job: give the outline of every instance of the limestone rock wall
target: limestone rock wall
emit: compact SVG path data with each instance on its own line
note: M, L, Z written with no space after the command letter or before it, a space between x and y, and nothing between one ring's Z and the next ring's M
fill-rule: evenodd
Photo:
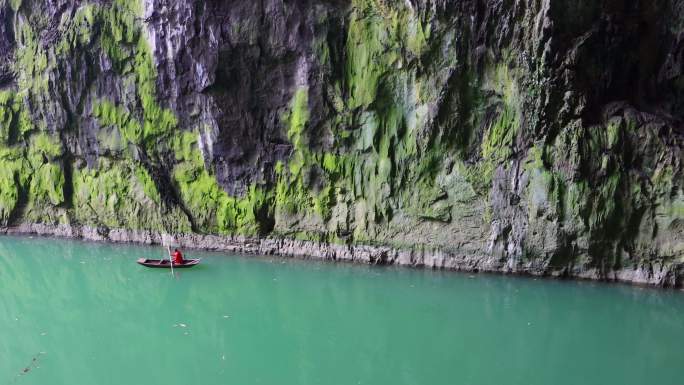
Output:
M561 275L610 277L622 271L639 271L641 281L657 274L659 283L680 284L684 273L684 177L682 168L684 131L684 7L678 1L470 0L227 1L211 0L0 0L0 223L6 227L34 224L159 232L286 239L335 245L370 245L398 250L430 250L485 259L492 270Z

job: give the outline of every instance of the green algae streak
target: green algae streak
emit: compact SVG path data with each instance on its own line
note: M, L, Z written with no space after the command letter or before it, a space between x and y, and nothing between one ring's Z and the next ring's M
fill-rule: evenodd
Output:
M231 256L206 253L187 253L204 258L201 265L172 277L169 272L144 268L134 263L137 256L160 257L160 248L85 243L74 241L4 237L0 239L0 384L166 384L232 384L525 384L680 384L684 373L681 350L684 333L684 293L607 285L410 270Z

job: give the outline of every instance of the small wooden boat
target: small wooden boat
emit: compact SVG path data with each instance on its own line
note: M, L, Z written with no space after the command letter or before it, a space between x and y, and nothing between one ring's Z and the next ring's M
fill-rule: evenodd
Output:
M171 268L171 264L169 260L149 259L143 258L139 258L137 261L138 264L148 267L155 268ZM173 269L182 268L189 268L194 266L200 263L200 259L187 259L183 261L183 264L173 264Z

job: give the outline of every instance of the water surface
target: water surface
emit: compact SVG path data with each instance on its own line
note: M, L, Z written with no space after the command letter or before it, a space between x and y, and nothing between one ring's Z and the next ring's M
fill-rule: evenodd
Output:
M362 266L206 253L189 253L204 260L200 266L171 275L169 271L145 268L134 263L139 256L159 257L162 249L39 238L0 237L0 384L115 384L375 384L527 384L684 384L684 292L582 282L572 282Z

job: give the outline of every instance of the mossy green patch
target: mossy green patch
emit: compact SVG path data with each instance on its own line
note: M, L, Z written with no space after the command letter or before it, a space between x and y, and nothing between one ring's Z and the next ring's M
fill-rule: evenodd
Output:
M19 196L19 192L15 182L15 170L9 167L5 164L0 164L0 221L4 224L6 224L16 206Z
M284 118L288 126L288 137L296 150L300 151L304 149L306 145L303 135L307 123L309 118L308 101L308 88L302 87L295 92L289 112Z
M159 195L153 181L141 165L128 161L116 161L105 158L100 158L95 168L84 167L80 168L76 167L73 172L73 211L75 219L79 222L112 228L122 228L185 232L190 231L189 221L185 220L175 212L169 212L159 204Z
M100 17L99 13L101 9L97 5L91 4L82 4L76 11L72 18L68 12L63 14L59 27L61 34L60 39L55 51L56 54L61 56L72 55L79 47L87 47L92 43L97 30L97 27Z
M616 211L620 204L619 189L622 177L618 172L609 176L599 185L594 187L592 203L592 207L589 218L589 226L590 230L598 230L611 223L611 220L615 219Z
M32 176L29 192L30 201L32 205L49 204L53 206L57 206L63 203L65 198L64 192L65 178L61 165L52 163L45 163L35 170Z
M364 0L354 0L352 4L352 13L350 19L346 44L347 63L346 72L346 82L350 92L348 103L350 110L362 106L367 107L375 101L378 95L378 89L385 75L398 67L405 65L404 61L410 61L421 56L426 52L431 30L429 23L425 22L409 5L398 3L390 5L383 2Z
M0 91L0 145L7 144L12 136L14 130L18 120L18 114L20 106L15 97L15 93L12 91Z
M288 110L282 117L283 124L286 126L288 137L292 144L294 150L286 169L280 161L276 166L275 170L277 181L274 194L274 212L277 220L289 216L313 217L314 221L326 222L332 216L332 207L336 202L335 182L343 180L345 175L350 175L351 158L327 152L320 152L312 151L308 145L305 134L309 117L308 90L305 86L295 90ZM311 185L313 177L319 178L320 186Z
M370 105L375 99L380 78L387 69L382 65L384 61L380 59L384 54L392 55L392 52L386 52L381 40L386 31L383 25L377 18L362 17L355 13L350 20L346 51L348 58L346 72L347 85L350 91L349 107L353 108ZM355 12L363 12L359 10Z
M64 151L60 137L43 132L31 136L29 140L29 147L28 158L33 166L36 168L43 163L54 161L58 158L61 157Z
M231 197L222 201L218 215L219 231L223 233L234 233L250 235L254 235L263 234L270 230L268 222L273 215L272 211L273 203L273 195L269 192L253 185L249 189L245 197L239 198L235 198Z
M20 196L20 191L26 188L29 180L28 178L30 174L27 162L22 157L22 152L18 149L0 149L0 223L7 224L18 203Z
M255 235L262 233L262 216L268 217L268 209L272 206L271 197L267 192L255 186L251 187L245 197L239 198L231 197L220 187L215 178L204 169L185 162L176 166L173 174L175 183L179 186L181 198L198 226L203 230L213 233Z
M144 192L147 197L153 200L156 204L160 204L160 195L156 183L152 179L146 169L141 166L137 166L135 170L135 174L139 182L142 186Z
M8 0L8 2L12 10L16 12L20 9L23 2L23 0Z
M201 151L199 149L197 133L186 131L178 133L172 137L171 144L173 152L177 160L181 162L186 162L198 167L204 167L204 162Z
M485 135L482 146L482 155L484 159L500 162L506 160L511 155L513 142L519 126L517 118L511 109L505 108L498 119L490 126Z
M221 188L216 179L205 167L203 158L198 143L198 134L189 132L182 132L174 136L172 140L172 147L178 163L173 169L173 178L180 191L180 195L185 207L191 214L198 228L211 233L230 234L257 235L269 230L268 225L272 216L273 198L272 194L265 190L256 186L251 186L244 197L231 197Z
M103 23L109 27L103 30L100 39L102 49L112 61L116 70L123 75L132 73L135 79L136 91L143 113L140 121L136 122L134 127L124 127L130 129L135 129L128 138L137 144L169 135L177 125L177 119L173 111L162 107L157 101L156 88L157 73L152 51L149 46L145 31L137 21L142 13L142 6L140 1L132 1L116 0L102 14L104 19Z
M18 29L15 34L17 41L15 68L18 77L17 81L20 92L27 94L43 94L48 92L48 50L42 45L31 24L27 22L23 22L18 25Z
M106 126L112 126L118 128L125 143L129 142L135 144L142 142L144 135L143 129L140 124L124 106L116 106L112 103L106 100L101 100L93 102L92 115L97 118L101 125Z

